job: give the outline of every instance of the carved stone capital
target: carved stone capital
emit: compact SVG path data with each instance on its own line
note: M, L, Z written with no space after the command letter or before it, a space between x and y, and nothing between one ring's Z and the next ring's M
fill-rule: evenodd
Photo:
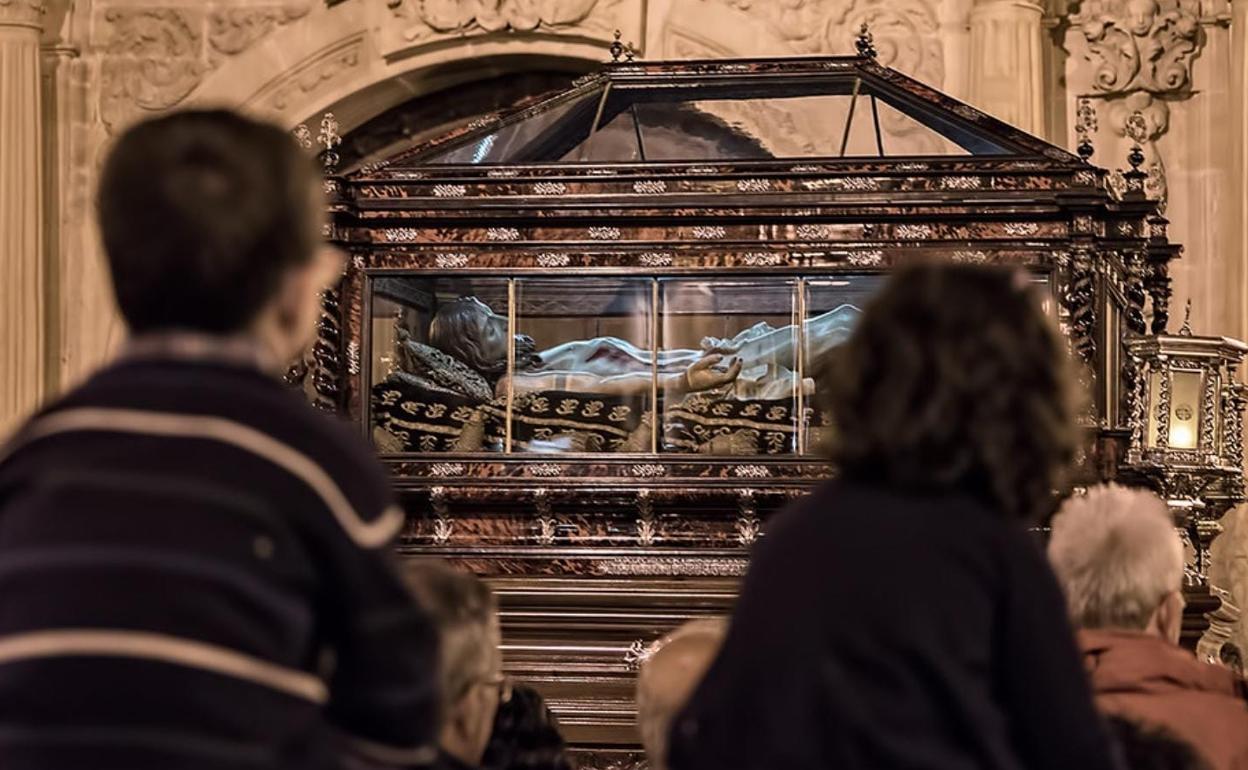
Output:
M0 27L7 27L11 26L32 28L36 30L42 30L43 20L46 9L44 0L0 0Z

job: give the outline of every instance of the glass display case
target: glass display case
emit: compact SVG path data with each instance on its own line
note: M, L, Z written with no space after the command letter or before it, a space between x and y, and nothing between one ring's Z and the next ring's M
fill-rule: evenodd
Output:
M824 422L815 408L814 367L822 356L847 338L881 276L849 273L833 279L800 276L551 278L527 277L385 276L371 282L370 419L377 448L384 453L681 453L724 456L808 454Z
M499 588L508 671L542 687L588 767L626 767L637 746L629 712L638 659L647 644L684 619L730 611L737 580L773 512L833 474L821 451L832 422L820 411L816 372L853 329L884 281L897 267L926 260L1014 266L1033 277L1070 348L1087 395L1074 483L1127 478L1129 437L1161 429L1123 407L1126 392L1161 393L1161 382L1132 376L1123 338L1164 332L1170 291L1167 265L1179 252L1136 170L1121 195L1107 184L1109 173L864 56L737 61L619 62L578 80L567 91L471 123L325 179L332 212L331 238L352 256L341 286L326 295L319 340L302 385L372 436L408 515L401 552L449 559ZM1213 434L1182 406L1212 381L1191 385L1179 375L1166 436L1180 446Z

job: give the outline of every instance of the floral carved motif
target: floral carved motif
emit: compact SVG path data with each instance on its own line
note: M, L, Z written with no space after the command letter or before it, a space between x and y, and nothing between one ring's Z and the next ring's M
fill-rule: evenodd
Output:
M208 41L214 50L223 54L234 55L242 52L279 26L287 24L306 15L312 6L308 0L301 2L266 6L234 8L213 11L208 18Z
M1156 94L1169 94L1190 88L1191 63L1200 43L1199 4L1188 0L1088 0L1070 20L1077 25L1087 44L1086 57L1095 68L1093 83L1095 90L1108 95L1120 95L1140 91Z
M115 131L136 118L144 111L162 111L177 105L199 85L206 70L203 58L202 15L191 9L113 7L106 10L102 19L103 61L101 67L101 118L110 131Z
M440 36L467 36L509 31L524 32L567 33L573 30L595 32L601 35L610 34L614 20L613 11L619 0L387 0L391 11L405 26L401 36L409 42L420 42Z

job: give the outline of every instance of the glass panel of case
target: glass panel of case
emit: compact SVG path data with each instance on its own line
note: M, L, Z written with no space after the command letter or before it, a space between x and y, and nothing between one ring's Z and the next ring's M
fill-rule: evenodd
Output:
M817 454L831 426L819 409L815 375L828 352L847 339L886 275L859 274L800 278L778 276L694 278L613 277L547 278L385 276L372 279L369 368L370 416L375 444L381 452L686 453L724 456ZM1047 276L1035 275L1034 288L1051 303Z
M652 451L654 437L651 416L655 383L653 293L655 283L649 278L607 278L539 279L519 278L515 280L516 316L515 370L512 377L511 444L512 452L544 452L643 453Z
M803 327L803 369L804 373L803 406L805 420L802 438L803 454L816 454L829 437L830 416L820 409L815 376L825 365L825 357L834 348L847 340L858 322L863 310L886 278L881 275L847 275L842 277L806 280L804 309L807 320Z
M370 413L373 439L380 452L502 452L505 448L505 396L497 386L507 368L508 282L505 278L425 277L402 276L373 279L371 300Z
M747 279L726 278L713 280L668 279L659 281L660 307L659 337L663 409L661 451L721 455L782 455L796 452L796 400L798 331L796 280L764 277Z

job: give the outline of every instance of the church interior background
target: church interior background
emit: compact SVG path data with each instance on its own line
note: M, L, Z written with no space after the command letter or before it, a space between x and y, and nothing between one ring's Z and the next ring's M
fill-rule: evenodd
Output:
M355 169L517 103L566 87L610 60L616 30L641 61L853 54L861 25L869 24L880 63L1071 152L1086 140L1095 148L1092 164L1122 171L1134 145L1143 151L1147 195L1163 202L1171 242L1183 245L1182 257L1171 263L1173 333L1190 301L1190 326L1196 334L1248 339L1248 0L512 0L0 0L0 352L0 429L6 429L42 399L79 381L115 350L124 333L113 309L92 218L92 192L110 140L136 119L178 107L225 105L316 133L326 111L336 117L341 167ZM1214 545L1210 581L1229 591L1236 605L1248 603L1248 525L1240 508L1227 514ZM815 124L742 115L764 144L788 156L820 155L827 139ZM896 123L892 138L922 150L923 137ZM1246 650L1248 625L1240 624L1232 636Z

